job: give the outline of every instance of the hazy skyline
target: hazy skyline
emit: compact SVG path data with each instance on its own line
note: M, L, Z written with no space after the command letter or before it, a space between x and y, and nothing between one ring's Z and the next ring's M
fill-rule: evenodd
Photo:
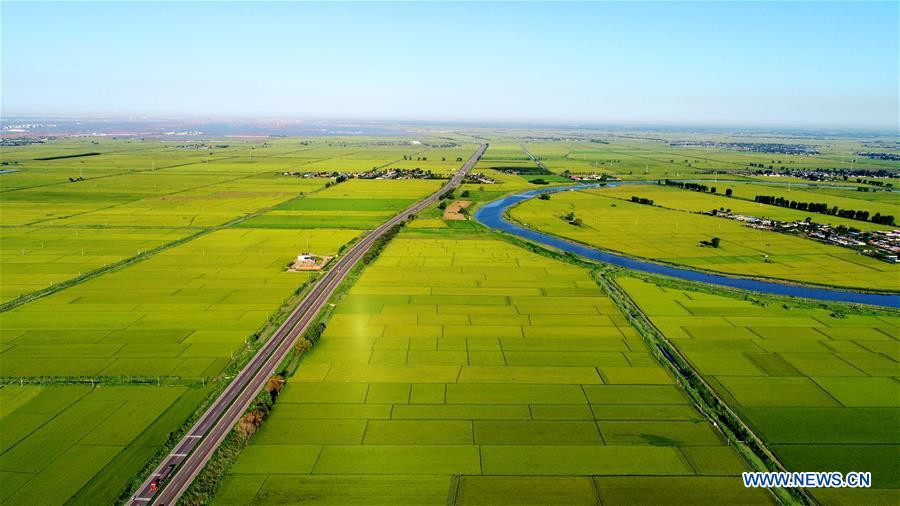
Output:
M153 116L399 120L510 121L700 125L898 129L898 96L898 3L866 3L422 3L279 3L263 4L221 3L23 3L2 2L2 116Z

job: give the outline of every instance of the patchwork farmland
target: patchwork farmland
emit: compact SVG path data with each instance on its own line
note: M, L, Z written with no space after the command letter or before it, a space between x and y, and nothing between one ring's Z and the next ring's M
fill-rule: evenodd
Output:
M616 281L641 308L660 331L677 348L725 401L743 417L789 470L834 471L846 472L866 469L872 473L874 488L849 490L813 489L814 498L827 504L895 504L900 496L900 384L896 379L900 370L900 327L897 312L846 313L815 307L795 307L770 301L759 303L698 291L664 286L625 276Z
M195 409L203 390L180 387L154 387L129 385L94 388L87 386L7 386L0 389L2 436L1 476L0 499L4 504L61 504L69 502L83 504L108 504L117 501L119 491L157 450L173 426L177 425Z
M642 340L584 270L526 252L514 246L480 236L453 234L441 238L410 232L396 238L339 303L318 346L303 359L269 419L241 455L216 499L221 504L285 503L323 495L341 503L364 502L446 504L450 493L463 503L542 501L569 503L595 502L599 498L612 502L638 498L649 501L691 489L695 500L723 496L739 502L768 502L767 495L744 489L734 477L745 468L738 456L720 438L648 352ZM655 476L650 480L625 475Z
M176 376L184 378L211 378L217 376L250 336L264 325L271 314L308 279L309 273L284 271L295 252L311 250L334 256L342 245L357 235L359 231L337 230L314 230L301 234L278 230L250 229L228 229L218 231L166 251L128 268L113 272L50 295L3 314L4 348L0 355L3 375L19 377L50 376Z
M377 180L371 181L355 179L305 197L298 198L284 203L265 213L242 222L238 227L263 228L336 228L367 229L375 227L414 203L424 195L437 191L443 181L439 180Z
M351 181L329 189L331 178L287 178L281 172L315 163L343 170L389 164L412 149L369 147L368 141L340 142L295 142L290 146L242 144L200 153L152 143L112 142L91 146L100 156L36 160L86 150L85 142L3 151L4 161L18 168L0 179L2 303L8 304L0 316L0 374L3 378L0 463L4 504L114 503L168 439L228 379L227 370L244 360L267 334L279 309L310 281L310 273L286 272L286 266L302 251L332 256L363 232L439 187L440 181ZM308 223L298 216L287 228L265 220L294 207L309 210ZM322 193L313 206L303 207L298 201ZM61 426L76 423L80 430L58 434ZM339 222L339 214L358 215L353 222ZM36 452L45 458L21 460ZM372 203L372 210L360 209L362 202Z
M325 1L0 1L0 506L900 506L900 45L900 1L776 2L438 1L341 3Z
M185 503L260 504L317 501L336 504L658 503L683 502L773 503L794 496L743 487L740 473L761 467L721 428L631 322L636 316L596 282L609 266L588 263L490 231L470 217L482 206L505 195L572 182L571 175L649 182L554 194L549 200L533 199L511 210L512 218L546 232L632 256L705 270L801 283L897 292L897 265L797 236L748 229L739 223L697 213L719 208L785 220L813 219L866 232L883 228L866 222L750 202L755 194L787 195L783 182L809 180L754 174L747 165L772 161L793 168L848 167L860 141L835 142L816 156L752 154L600 134L475 129L392 138L354 136L205 141L63 138L32 146L3 148L0 196L0 504L103 504L127 502L160 459L263 344L324 272L287 272L300 254L337 257L395 214L438 190L486 138L491 145L461 186L422 212L350 276L320 317L325 329L310 350L297 350L276 370L287 382L262 421L236 446L223 444L210 467L222 471L217 481L200 474ZM869 491L815 491L815 499L826 504L895 501L897 449L898 319L893 311L775 302L762 305L653 278L653 284L619 273L616 282L789 470L860 470L873 472L876 486ZM835 180L789 191L792 197L897 215L898 202L882 177L848 185ZM659 179L688 177L718 188L714 194L652 184ZM460 201L472 202L464 219L444 220L444 209ZM874 172L894 167L882 160L856 160L853 165ZM415 178L383 176L393 170L420 171ZM578 227L560 218L570 211L583 221ZM699 247L699 243L720 236L719 248ZM633 194L655 201L653 206L630 202Z

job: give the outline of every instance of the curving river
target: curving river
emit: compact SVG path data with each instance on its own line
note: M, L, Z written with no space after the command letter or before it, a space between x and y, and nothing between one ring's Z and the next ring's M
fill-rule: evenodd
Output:
M506 220L505 213L508 208L543 193L552 193L576 189L591 188L601 186L596 184L585 184L575 186L542 188L526 191L491 202L480 208L475 214L475 219L483 225L561 250L569 252L594 260L639 271L669 276L680 279L771 294L791 296L828 301L857 303L900 308L900 295L866 293L834 289L809 287L776 282L741 278L702 272L640 260L571 242L558 237L521 227Z

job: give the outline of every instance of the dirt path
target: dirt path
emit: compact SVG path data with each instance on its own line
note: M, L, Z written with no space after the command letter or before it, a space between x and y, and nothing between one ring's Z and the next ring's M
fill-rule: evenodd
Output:
M445 208L442 218L448 221L460 221L468 219L466 216L459 211L464 208L468 208L472 203L471 201L455 201Z

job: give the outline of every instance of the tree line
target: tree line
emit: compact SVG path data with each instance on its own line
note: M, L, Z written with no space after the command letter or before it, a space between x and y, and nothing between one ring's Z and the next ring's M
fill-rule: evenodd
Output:
M800 202L770 195L756 195L754 200L759 203L824 214L862 221L870 221L877 224L888 225L894 225L894 215L882 215L876 212L870 219L870 212L863 210L842 209L835 206L829 207L828 203L805 202Z
M706 185L697 183L684 182L678 181L674 181L667 179L664 182L665 185L670 186L675 186L680 188L685 189L701 192L705 192L716 193L718 188L714 187L710 187Z

